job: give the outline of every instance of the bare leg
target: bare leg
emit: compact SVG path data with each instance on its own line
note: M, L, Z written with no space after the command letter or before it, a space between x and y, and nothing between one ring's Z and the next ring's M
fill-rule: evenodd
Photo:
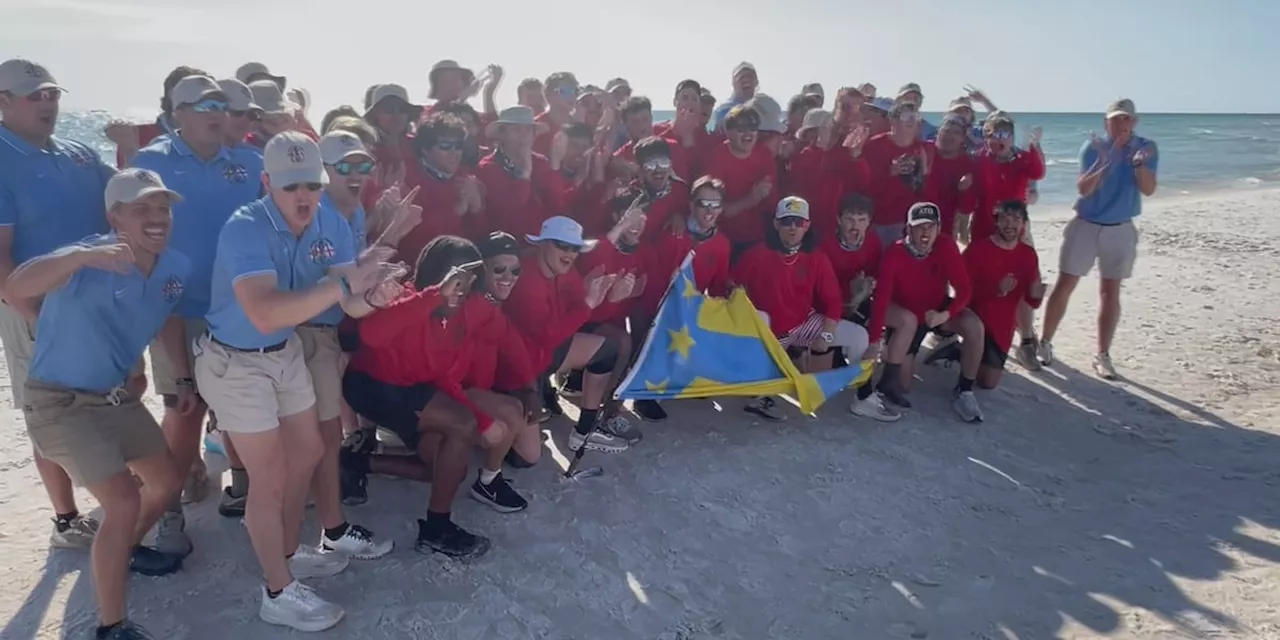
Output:
M315 405L308 409L293 415L280 418L280 431L288 456L283 459L288 465L283 506L283 542L286 554L292 554L300 545L301 527L307 498L316 469L324 455L324 443L321 436Z
M1100 282L1100 304L1097 325L1098 332L1097 341L1098 353L1109 353L1121 315L1121 304L1120 300L1121 286L1121 280L1103 278Z
M125 597L131 552L135 542L135 529L138 524L141 500L138 486L130 473L124 472L87 487L90 492L104 509L100 527L94 539L91 552L92 577L101 623L105 625L116 624L125 618Z
M133 545L139 544L155 524L174 497L180 493L184 476L180 475L170 453L163 454L133 461L129 463L130 470L144 481L140 490L141 499L134 532Z
M1052 341L1068 307L1070 298L1079 281L1079 277L1068 274L1059 274L1058 278L1045 305L1044 323L1041 336L1043 341Z
M339 478L339 456L342 440L342 428L341 417L319 423L319 433L324 449L323 454L315 470L311 484L311 490L315 498L318 517L322 527L326 529L330 529L341 526L346 520L341 508L341 500Z
M40 455L33 447L33 456L39 475L56 514L68 514L77 512L78 508L75 500L73 483L62 467Z

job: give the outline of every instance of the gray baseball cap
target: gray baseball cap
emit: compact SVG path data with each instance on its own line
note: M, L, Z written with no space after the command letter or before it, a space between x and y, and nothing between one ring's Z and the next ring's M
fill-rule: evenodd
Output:
M255 103L267 114L293 113L300 108L297 104L287 99L277 84L270 80L258 80L248 85Z
M0 91L8 92L20 97L25 97L40 90L54 88L65 91L56 81L44 66L26 59L17 58L8 60L0 64Z
M246 84L236 79L224 79L216 82L228 101L228 108L235 111L244 111L257 110L261 111L261 107L254 102L252 92Z
M787 128L785 123L782 109L776 100L766 94L758 93L746 103L755 109L762 119L758 130L779 133L786 133Z
M305 134L292 130L279 133L270 139L263 150L264 167L272 188L281 188L297 184L313 183L328 184L328 179L318 144Z
M211 77L200 75L195 75L184 78L178 82L170 93L170 99L175 110L182 106L196 104L209 97L216 97L228 98L216 81Z
M319 143L319 147L323 164L332 165L352 156L361 155L372 158L372 154L368 151L359 137L353 133L337 130L339 131L331 131L322 137Z
M168 195L171 202L182 201L181 196L176 192L166 188L158 174L150 170L135 168L129 168L117 172L108 182L105 189L105 202L108 210L113 209L116 205L133 203L155 193L163 193Z

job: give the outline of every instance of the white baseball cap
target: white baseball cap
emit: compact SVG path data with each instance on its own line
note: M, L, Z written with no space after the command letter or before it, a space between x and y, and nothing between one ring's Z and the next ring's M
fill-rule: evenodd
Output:
M44 66L26 59L17 58L8 60L0 64L0 91L8 92L20 97L25 97L40 90L54 88L65 91L56 81Z
M810 219L809 211L810 207L808 202L804 199L796 196L789 196L779 201L775 214L775 219L781 219L791 217L798 217L806 220Z
M372 154L368 151L359 137L351 132L340 131L331 131L321 138L319 145L320 154L324 164L333 165L349 157L356 155L361 155L372 158Z
M545 220L538 235L526 235L526 240L532 243L547 241L559 242L577 247L584 251L590 251L597 245L598 239L583 239L583 227L573 219L563 216L554 216Z
M166 188L158 174L149 170L137 168L129 168L117 172L109 180L105 189L105 202L108 210L113 209L116 205L133 203L155 193L163 193L168 195L171 202L177 202L182 200L181 196L176 192Z
M308 136L300 132L291 130L279 133L270 139L263 150L264 168L273 188L281 188L297 184L314 183L327 184L328 180L319 146Z
M293 113L301 107L286 98L278 85L270 80L259 80L248 84L255 103L267 114L274 114Z

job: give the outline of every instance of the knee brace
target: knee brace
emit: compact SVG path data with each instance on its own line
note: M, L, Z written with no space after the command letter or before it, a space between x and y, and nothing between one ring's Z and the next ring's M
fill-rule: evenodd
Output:
M593 355L585 369L589 373L598 375L602 375L612 373L617 363L619 351L619 347L616 341L611 338L606 338L601 345Z

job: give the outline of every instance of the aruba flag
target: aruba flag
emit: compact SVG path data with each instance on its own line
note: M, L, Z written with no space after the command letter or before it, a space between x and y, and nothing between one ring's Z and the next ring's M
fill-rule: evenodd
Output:
M852 385L859 384L869 378L872 368L868 362L814 374L800 373L743 290L737 289L726 299L706 296L696 288L690 252L671 282L637 361L615 394L618 399L666 399L787 394L798 399L803 413L812 414L827 398Z

